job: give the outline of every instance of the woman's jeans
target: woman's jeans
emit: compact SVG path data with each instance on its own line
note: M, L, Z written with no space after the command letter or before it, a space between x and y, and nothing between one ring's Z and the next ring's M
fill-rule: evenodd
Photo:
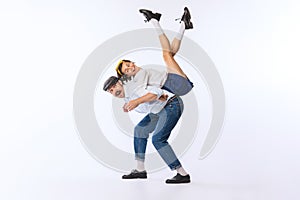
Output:
M177 168L181 167L181 163L179 161L172 148L167 141L173 129L176 125L181 116L183 109L183 103L180 97L175 97L173 100L169 101L163 109L159 113L155 114L151 113L144 117L136 126L134 130L134 144L135 156L136 160L145 161L145 154L147 143L148 138L150 133L153 132L152 141L154 146L164 161L169 166L171 170L177 169Z

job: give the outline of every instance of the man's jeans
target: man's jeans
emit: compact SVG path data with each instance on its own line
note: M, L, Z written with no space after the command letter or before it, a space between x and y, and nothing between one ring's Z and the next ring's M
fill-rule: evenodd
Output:
M163 108L159 113L155 114L151 113L144 117L136 126L134 130L134 144L135 156L136 160L145 161L145 154L147 143L148 138L150 133L153 132L152 141L154 146L162 158L170 168L172 170L179 168L181 165L175 154L173 150L167 141L170 135L172 130L176 125L181 116L183 109L183 103L180 97L176 97Z

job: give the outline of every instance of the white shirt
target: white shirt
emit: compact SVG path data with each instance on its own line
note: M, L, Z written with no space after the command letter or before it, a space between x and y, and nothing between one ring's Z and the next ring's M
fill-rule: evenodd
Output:
M162 101L158 100L161 95L166 94L168 95L168 99L175 95L161 88L164 84L167 78L167 71L159 71L152 69L146 69L140 68L140 69L135 76L131 77L132 79L124 83L123 84L125 95L125 101L126 103L130 101L138 98L148 93L157 94L157 100L149 102L144 103L135 108L135 111L141 113L157 113L161 111L165 105L166 105L167 101Z
M148 93L156 94L157 96L157 100L152 101L143 103L134 109L136 112L143 113L153 113L155 114L161 111L167 103L167 102L174 94L171 93L165 90L161 89L157 87L151 86L149 86L145 88L147 89L142 90L141 88L138 88L133 91L131 91L130 96L127 96L126 91L125 93L125 97L124 99L127 104L130 100L133 100L138 98ZM158 100L159 97L164 94L167 94L168 96L167 100L166 101L162 101ZM124 87L125 89L125 84Z

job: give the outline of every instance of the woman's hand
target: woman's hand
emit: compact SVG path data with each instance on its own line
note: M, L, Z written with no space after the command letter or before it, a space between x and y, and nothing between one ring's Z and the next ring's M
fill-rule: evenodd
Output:
M162 101L166 101L168 99L168 95L166 94L164 94L160 96L158 100Z

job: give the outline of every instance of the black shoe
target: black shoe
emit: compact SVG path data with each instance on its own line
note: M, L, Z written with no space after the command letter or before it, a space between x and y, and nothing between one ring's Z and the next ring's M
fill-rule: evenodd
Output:
M122 179L139 179L137 178L146 179L147 177L147 173L144 169L144 171L139 171L135 169L133 170L132 170L130 174L126 175L124 175L123 174Z
M183 21L185 24L185 29L193 29L193 23L189 20L191 20L191 16L189 11L187 7L185 7L184 10L184 12L181 19L180 23Z
M177 175L170 179L167 179L166 182L168 184L174 184L185 183L189 183L191 182L190 177L189 175L183 176L178 173L177 174Z
M140 9L139 12L143 14L146 18L145 22L149 21L148 22L153 18L157 20L158 21L160 20L161 14L159 13L153 13L152 11L144 9Z

